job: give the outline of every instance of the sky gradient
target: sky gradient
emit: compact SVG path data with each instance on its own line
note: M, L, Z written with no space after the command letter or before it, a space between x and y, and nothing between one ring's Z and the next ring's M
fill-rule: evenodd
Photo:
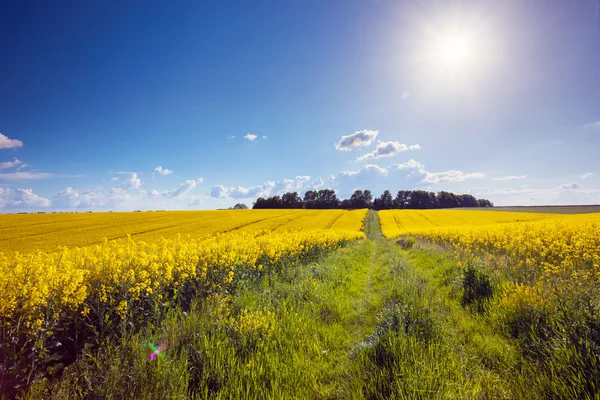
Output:
M598 0L480 1L373 1L140 2L5 2L0 5L0 185L0 212L165 209L215 209L243 202L250 205L257 197L318 188L332 188L344 199L355 189L370 189L376 196L385 190L418 189L472 194L500 205L600 204L600 4ZM439 44L457 33L468 40L468 54L457 65L439 58Z

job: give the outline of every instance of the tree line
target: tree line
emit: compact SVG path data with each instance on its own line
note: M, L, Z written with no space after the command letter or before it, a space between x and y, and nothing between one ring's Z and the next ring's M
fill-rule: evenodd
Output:
M288 192L280 196L274 196L266 198L259 197L253 205L253 209L296 209L300 208L313 209L358 209L367 208L376 210L395 209L428 209L470 207L493 207L493 203L486 199L478 199L469 194L458 195L450 192L442 191L437 193L420 190L399 190L394 198L389 190L385 190L381 196L374 199L370 190L355 190L349 199L338 199L334 190L329 189L317 190L308 190L302 199L297 192Z

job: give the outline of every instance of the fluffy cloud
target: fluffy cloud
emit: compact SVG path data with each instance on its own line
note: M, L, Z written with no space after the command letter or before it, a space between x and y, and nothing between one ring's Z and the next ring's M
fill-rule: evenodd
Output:
M411 169L415 171L415 173L422 175L422 180L418 183L426 183L437 184L445 182L461 182L470 179L484 178L484 174L479 172L471 173L465 173L459 170L452 170L441 172L431 172L426 170L424 165L412 159L407 162L402 164L395 164L390 167L390 169L402 170L405 169Z
M340 151L350 151L358 149L370 145L377 136L380 131L374 130L362 130L349 135L342 136L340 140L335 144L335 148Z
M311 186L312 190L318 189L318 188L322 187L325 183L323 179L319 177L314 181L312 182Z
M18 148L23 146L23 143L19 140L14 139L10 139L6 136L4 134L0 133L0 149Z
M187 180L174 189L160 191L155 189L148 191L142 190L138 187L131 186L132 177L128 176L126 185L120 184L116 187L107 189L100 187L83 191L69 187L57 194L53 199L53 206L58 209L84 209L88 210L105 209L113 209L123 211L155 209L181 209L202 204L202 196L190 194L197 185L198 180ZM137 178L133 177L134 183Z
M200 177L198 179L197 177L197 181L198 183L202 183L204 182L204 178Z
M426 173L425 168L424 170L424 165L420 163L413 159L410 159L410 160L404 163L400 164L395 164L390 167L390 169L397 169L401 170L406 169L413 169L418 171L422 173Z
M527 175L523 175L521 176L508 176L493 178L493 180L498 181L506 181L523 179L527 177Z
M250 141L254 141L258 136L251 133L247 133L243 138L248 140Z
M579 177L582 179L585 179L594 175L594 173L588 172L583 174Z
M9 209L36 209L49 207L51 204L50 200L39 196L33 193L32 189L23 189L19 188L15 190L8 188L0 188L0 208Z
M329 177L329 186L338 192L338 197L348 197L355 189L369 189L370 187L388 176L388 170L377 165L369 164L357 171L343 171Z
M262 136L262 140L268 140L268 137L266 136Z
M273 190L276 185L276 183L272 181L268 181L261 185L258 185L247 188L242 186L233 187L229 187L222 185L213 186L210 192L210 196L214 198L232 198L234 199L249 198L266 197L274 194Z
M136 189L140 187L142 183L140 179L135 172L131 172L128 177L118 185L118 187L123 189L127 189L131 188Z
M484 174L479 172L473 173L465 173L459 170L450 170L443 172L426 172L426 174L422 181L422 182L427 183L431 183L436 184L444 182L459 182L471 179L483 178Z
M237 199L266 197L276 195L280 195L286 192L291 192L295 191L301 193L307 190L316 189L324 184L323 180L319 178L313 182L310 182L311 176L298 176L294 179L285 179L282 181L268 181L260 185L248 187L239 186L235 187L230 187L223 185L216 185L211 188L209 195L213 198L217 198L224 199L228 198Z
M6 169L13 168L22 164L22 161L18 160L19 159L14 158L14 160L1 163L0 164L0 169Z
M408 146L408 145L401 143L397 141L391 141L389 142L379 142L375 150L362 156L357 158L357 161L383 157L387 157L392 156L404 151L411 150L415 150L420 149L420 145L418 144Z
M186 180L186 182L181 184L178 188L170 192L169 191L168 197L177 197L185 194L189 192L196 187L196 181L194 180Z
M154 171L163 176L169 175L173 173L173 171L165 168L161 168L163 167L159 165L159 166L154 169Z

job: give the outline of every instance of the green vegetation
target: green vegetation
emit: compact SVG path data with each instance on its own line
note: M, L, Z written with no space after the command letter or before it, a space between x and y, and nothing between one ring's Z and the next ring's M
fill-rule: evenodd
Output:
M160 323L106 342L100 347L87 349L56 383L35 385L28 398L138 398L142 399L227 398L273 399L282 398L347 399L354 398L381 399L487 399L592 398L598 389L593 374L600 366L594 356L584 360L570 345L548 347L545 315L513 315L496 304L502 281L487 268L473 265L460 266L446 250L408 237L397 242L384 239L380 232L377 212L369 211L365 220L365 234L369 240L353 243L313 262L292 265L261 277L247 277L237 282L234 292L195 299L188 311L174 310ZM154 360L147 358L154 348L161 350Z

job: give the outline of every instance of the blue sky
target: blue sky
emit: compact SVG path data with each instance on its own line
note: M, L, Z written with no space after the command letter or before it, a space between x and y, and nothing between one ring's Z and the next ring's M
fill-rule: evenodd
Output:
M227 207L239 202L250 204L256 197L317 188L334 188L344 198L359 188L379 193L404 189L447 190L488 198L499 205L558 204L600 204L600 7L598 0L480 1L373 1L143 2L3 2L0 11L0 211L73 210L196 209Z

